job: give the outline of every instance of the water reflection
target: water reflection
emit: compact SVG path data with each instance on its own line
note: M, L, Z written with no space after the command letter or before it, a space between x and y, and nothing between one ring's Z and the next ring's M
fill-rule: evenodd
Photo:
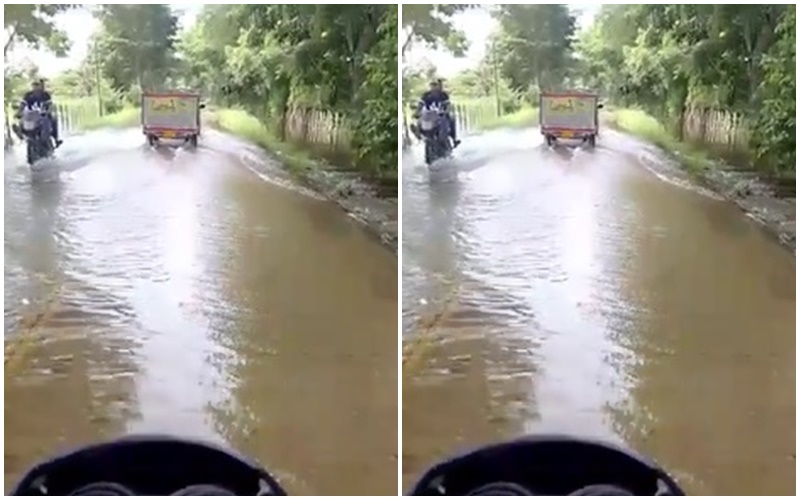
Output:
M44 292L26 284L42 269L59 285L56 304L17 376L6 376L7 467L6 484L32 462L59 449L61 443L76 445L127 432L167 432L219 441L234 446L278 472L292 493L392 494L396 493L397 406L397 260L332 205L265 182L239 163L240 151L218 135L208 134L205 147L191 155L177 149L167 156L129 145L88 160L64 177L61 191L27 205L32 187L15 173L6 177L6 255L11 247L26 252L5 261L7 337L19 330L9 318L21 315L19 297L25 292L38 307ZM44 208L49 219L28 220Z
M390 253L379 251L370 237L353 227L330 232L330 245L308 245L322 227L338 223L332 219L339 216L324 202L299 200L291 193L277 191L266 197L263 188L248 181L231 178L221 186L232 200L248 204L249 210L229 211L234 220L224 224L233 251L218 262L228 265L229 278L219 285L225 303L238 305L235 327L238 334L233 356L226 359L230 381L234 382L232 400L215 411L217 429L237 446L275 468L290 490L300 493L325 494L345 493L386 494L396 491L396 392L388 389L396 386L396 335L391 318L396 318L396 262ZM260 226L263 213L281 214L257 231L249 229ZM359 268L359 272L342 274L343 270ZM293 205L305 203L304 213Z
M522 432L572 432L626 442L668 466L693 493L789 492L793 486L794 358L794 260L730 205L658 179L639 163L639 146L614 133L604 134L604 146L593 151L514 147L498 133L482 140L490 160L463 176L455 208L456 251L445 248L417 222L433 218L432 203L404 203L404 239L416 243L404 251L404 316L419 314L418 300L430 293L421 278L407 280L406 262L421 263L416 275L435 274L439 268L459 269L458 299L431 337L436 340L412 373L404 374L404 480L407 485L420 470L458 449ZM406 166L404 201L437 195L419 180L418 169ZM744 473L756 469L770 484Z
M132 381L138 369L131 355L133 346L130 340L114 335L115 315L109 312L109 296L100 288L93 286L71 272L72 259L60 259L76 226L62 206L73 194L61 180L47 183L30 182L26 172L7 172L5 216L6 220L5 245L6 321L5 408L6 436L5 459L5 485L8 489L20 472L42 457L106 436L118 434L136 410ZM125 310L125 304L115 303L117 311Z
M629 442L659 458L682 478L690 492L702 494L781 494L794 479L793 445L786 439L794 434L794 336L789 334L795 305L794 277L785 274L781 288L789 294L774 294L775 273L768 271L778 264L789 270L795 265L790 255L768 240L732 206L685 192L674 193L660 184L647 190L631 189L627 196L636 201L647 224L637 230L636 253L630 256L634 267L626 288L627 300L636 305L639 324L632 339L638 359L632 370L634 406L616 428ZM744 471L758 471L759 482L748 481ZM762 424L769 420L769 432Z

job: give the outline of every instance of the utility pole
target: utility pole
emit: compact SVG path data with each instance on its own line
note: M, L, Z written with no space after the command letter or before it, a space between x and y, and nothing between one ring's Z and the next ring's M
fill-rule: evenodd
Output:
M491 45L493 66L494 78L494 82L496 102L496 111L497 117L502 116L501 107L501 103L499 91L499 72L497 59L496 40L493 36L492 38Z
M103 105L101 83L101 76L99 60L99 54L97 48L97 39L95 38L93 45L93 55L95 75L95 82L97 95L98 107L98 113L101 118L103 115Z

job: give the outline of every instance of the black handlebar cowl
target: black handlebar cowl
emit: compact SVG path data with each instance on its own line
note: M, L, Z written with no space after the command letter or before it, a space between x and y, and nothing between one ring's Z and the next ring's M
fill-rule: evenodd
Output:
M135 491L137 495L169 495L186 487L199 484L211 484L231 491L238 495L268 495L285 496L286 492L270 474L256 463L228 449L206 442L155 435L126 437L108 442L85 447L49 460L36 466L26 474L12 491L10 495L66 495L90 484L99 483L115 483Z
M514 484L540 495L562 496L569 495L589 486L602 485L613 485L640 496L668 495L685 495L680 487L659 467L649 460L629 450L604 442L559 435L524 437L508 442L487 446L450 459L436 465L426 472L411 490L408 495L446 495L465 496L493 484Z

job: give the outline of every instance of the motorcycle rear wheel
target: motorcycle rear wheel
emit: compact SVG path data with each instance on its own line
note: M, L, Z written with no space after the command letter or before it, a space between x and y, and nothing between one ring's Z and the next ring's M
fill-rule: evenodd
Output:
M37 137L31 137L26 142L26 159L29 166L33 166L38 161L51 155L54 149L52 141L49 137L45 138Z
M430 166L436 158L436 153L434 143L430 140L425 140L425 161L426 165Z

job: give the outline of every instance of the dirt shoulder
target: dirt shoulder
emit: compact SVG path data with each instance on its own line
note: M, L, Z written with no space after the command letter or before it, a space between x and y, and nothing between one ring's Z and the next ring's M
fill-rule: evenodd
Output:
M784 246L796 255L796 200L793 189L790 197L783 196L779 185L762 177L758 172L750 168L742 168L727 164L719 159L710 159L706 158L702 160L703 168L688 168L687 165L698 165L698 159L687 155L687 153L658 145L659 149L666 152L680 164L688 177L702 186L716 193L735 204L750 217L758 222ZM604 125L615 130L636 136L636 132L620 126L612 120L606 119Z
M269 163L279 165L284 174L302 186L333 202L361 224L387 248L397 255L398 249L398 207L397 188L390 190L382 190L378 181L367 180L357 172L340 168L295 150L262 135L262 129L253 129L253 124L238 124L234 127L223 126L212 113L205 113L204 118L205 125L223 133L235 136L250 143L271 161Z
M714 167L705 170L699 174L701 183L733 202L751 217L759 222L796 256L796 197L787 198L779 196L777 186L759 178L758 174L752 171L744 171L718 162Z
M361 223L387 247L396 255L398 250L398 197L383 197L374 183L365 180L355 173L340 170L334 167L320 162L313 166L293 174L302 184L334 202L352 217Z

